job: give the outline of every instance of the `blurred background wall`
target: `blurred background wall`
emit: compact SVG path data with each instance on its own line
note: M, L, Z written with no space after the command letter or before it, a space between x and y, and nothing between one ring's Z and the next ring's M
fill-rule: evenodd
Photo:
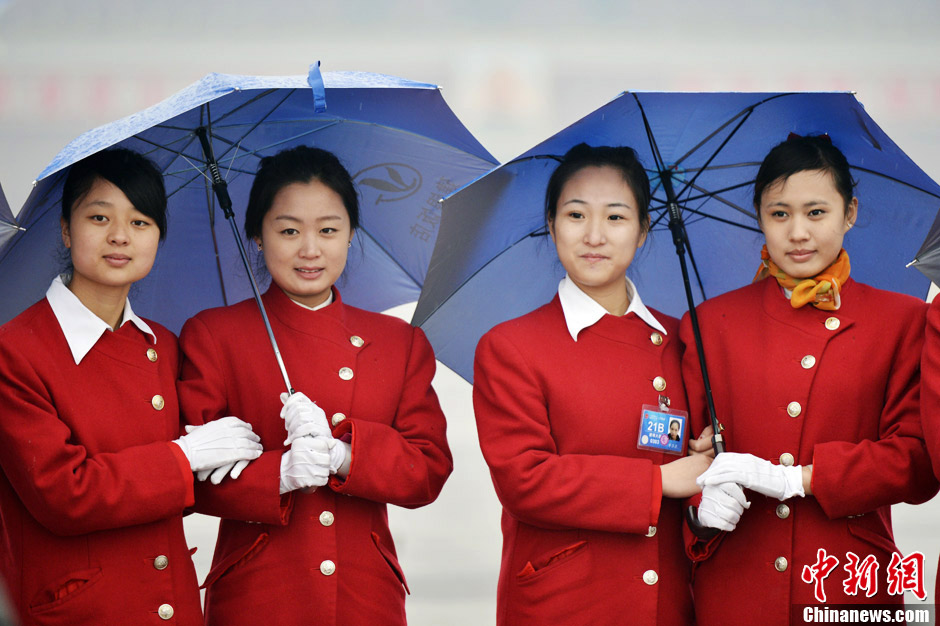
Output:
M929 174L940 179L940 38L940 4L934 0L830 0L753 1L507 0L282 1L232 0L0 0L0 180L14 211L23 204L35 176L68 141L84 131L151 105L209 72L249 74L304 74L310 62L321 59L323 71L360 70L391 74L441 85L446 99L472 132L502 161L512 157L626 90L852 90L884 130ZM393 530L413 595L407 600L411 625L493 623L500 542L499 507L477 446L468 385L443 368L435 382L448 418L456 469L438 503L419 511L392 510ZM936 532L940 509L936 500L925 506L895 508L897 542L906 554L918 549L927 555L928 589L932 591L940 540ZM202 577L214 543L214 520L195 516L187 524ZM921 241L897 242L915 252Z

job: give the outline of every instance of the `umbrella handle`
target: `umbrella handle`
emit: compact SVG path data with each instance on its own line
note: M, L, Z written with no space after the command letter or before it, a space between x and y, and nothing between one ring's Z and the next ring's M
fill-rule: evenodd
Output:
M718 535L721 530L714 528L705 526L700 523L698 519L696 506L688 506L685 511L685 519L687 524L694 535L698 538L704 541L708 541Z

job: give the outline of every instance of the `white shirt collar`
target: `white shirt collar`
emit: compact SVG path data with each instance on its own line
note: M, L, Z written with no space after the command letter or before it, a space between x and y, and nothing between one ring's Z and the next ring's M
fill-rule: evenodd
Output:
M60 275L54 279L46 293L46 297L69 345L75 363L79 364L100 338L104 332L112 330L110 326L85 306L74 293L69 290L62 278L68 275ZM129 321L151 337L155 345L156 335L146 322L133 313L129 299L125 304L121 326Z
M570 335L576 342L579 332L595 324L607 313L606 309L581 290L567 275L559 283L558 292L559 298ZM667 331L645 306L635 286L629 278L625 277L630 303L625 315L633 312L646 324L665 335Z
M331 290L328 296L327 300L313 307L308 306L300 303L291 299L291 301L302 308L313 311L319 310L329 305L333 302L333 295Z

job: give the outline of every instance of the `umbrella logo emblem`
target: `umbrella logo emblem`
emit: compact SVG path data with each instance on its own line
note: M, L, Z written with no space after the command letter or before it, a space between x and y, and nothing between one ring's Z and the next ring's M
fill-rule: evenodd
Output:
M402 163L382 163L368 167L356 173L353 178L360 187L371 187L379 192L375 202L376 205L385 202L400 201L413 195L420 189L422 182L422 175L417 169Z

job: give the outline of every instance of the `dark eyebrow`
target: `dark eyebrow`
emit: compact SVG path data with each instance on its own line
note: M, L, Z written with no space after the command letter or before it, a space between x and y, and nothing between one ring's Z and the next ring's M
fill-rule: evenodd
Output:
M283 214L275 217L274 219L278 221L286 221L294 223L301 223L303 220L292 215L288 214ZM317 218L317 222L330 221L341 220L343 216L335 215L329 215L323 217Z
M819 199L814 199L797 206L807 207L811 207L819 205L829 206L829 203L827 201ZM779 206L784 207L789 207L794 206L789 203L782 201L778 201L773 203L768 204L767 207L775 207Z
M632 206L626 203L617 202L604 205L607 207L616 207L633 208ZM587 204L587 202L581 199L577 198L573 198L563 203L562 207L563 206L571 203L582 204Z

